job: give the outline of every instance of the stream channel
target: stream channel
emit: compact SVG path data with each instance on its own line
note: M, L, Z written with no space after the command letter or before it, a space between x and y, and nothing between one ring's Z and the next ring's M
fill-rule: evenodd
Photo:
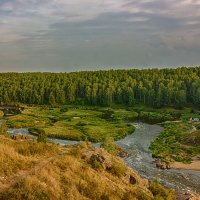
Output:
M163 170L156 168L154 160L151 153L149 149L150 144L157 136L163 129L160 125L152 125L145 123L140 122L131 123L136 127L135 132L116 142L120 146L129 153L128 157L124 159L125 163L130 167L137 171L141 176L150 180L156 179L157 180L164 185L168 187L173 188L177 190L185 190L189 191L191 190L200 193L200 171L187 170L179 169L175 169ZM28 129L26 128L17 129L10 128L8 131L10 135L16 135L18 134L29 135ZM76 141L63 140L50 138L49 141L62 145L76 144ZM98 147L100 143L93 145Z

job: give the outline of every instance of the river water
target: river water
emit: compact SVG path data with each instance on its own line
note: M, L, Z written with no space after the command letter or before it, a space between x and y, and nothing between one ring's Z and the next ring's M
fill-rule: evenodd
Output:
M200 193L200 172L196 171L188 170L183 170L179 169L179 170L174 169L166 170L157 169L156 167L149 148L151 141L155 139L156 137L163 129L160 125L151 125L144 123L138 122L133 124L136 128L135 132L120 140L115 142L129 153L128 157L124 159L125 163L130 167L136 170L141 176L150 180L155 179L162 183L165 186L179 190L191 190ZM28 129L24 128L20 129L9 129L8 131L10 135L22 134L25 135L29 134ZM63 140L50 138L49 141L62 145L76 144L76 141ZM100 144L94 144L97 148Z
M144 123L132 123L136 128L134 133L119 141L117 141L118 146L119 145L129 153L129 157L125 158L125 161L128 166L136 170L141 176L151 180L156 179L164 185L168 187L173 188L179 190L192 190L200 193L200 172L197 171L176 169L163 170L156 168L155 164L150 151L149 152L149 148L151 141L155 139L156 137L163 129L160 125L151 125Z

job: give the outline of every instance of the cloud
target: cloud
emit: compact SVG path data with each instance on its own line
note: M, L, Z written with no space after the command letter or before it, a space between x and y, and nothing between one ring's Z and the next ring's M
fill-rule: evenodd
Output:
M67 0L0 0L0 47L6 51L1 50L0 55L2 62L8 62L6 53L10 54L10 57L17 58L17 61L21 63L25 60L35 63L35 56L40 57L41 63L45 63L42 57L50 59L60 58L64 62L81 64L72 55L77 53L85 64L95 64L95 58L88 58L89 52L94 56L100 65L100 57L103 64L112 63L103 52L105 48L109 49L112 55L120 57L120 51L115 51L116 46L124 51L121 55L127 58L127 63L135 62L138 64L146 63L157 59L156 55L163 53L162 59L167 53L169 58L169 62L176 59L170 59L171 51L177 55L181 52L186 52L177 57L177 62L188 51L193 52L194 56L200 49L199 35L200 33L200 0L139 0L105 0L101 1L97 0L75 0L71 1ZM143 52L144 56L137 56L131 59L131 51L136 55ZM71 55L66 61L65 54ZM198 57L191 56L194 60L198 60ZM88 54L84 54L84 49L88 50ZM145 57L150 60L145 61ZM126 63L126 58L122 61ZM99 55L101 52L104 57ZM119 63L123 63L117 59ZM48 64L52 64L50 60Z
M168 19L178 19L186 24L192 24L200 20L200 0L184 0L180 1L172 0L143 0L139 1L133 0L107 0L103 1L95 0L75 0L71 1L63 0L31 0L27 1L21 0L2 0L0 3L0 18L7 21L7 26L2 27L1 23L1 28L20 33L19 29L22 28L21 34L24 34L24 27L27 26L29 27L29 32L41 30L47 30L52 24L66 22L78 23L94 19L106 13L112 13L121 15L121 13L126 13L131 14L134 16L131 18L124 19L125 23L127 21L137 22L138 21L158 20L155 18L160 18L165 21ZM190 12L187 11L190 9ZM26 24L30 23L31 25Z

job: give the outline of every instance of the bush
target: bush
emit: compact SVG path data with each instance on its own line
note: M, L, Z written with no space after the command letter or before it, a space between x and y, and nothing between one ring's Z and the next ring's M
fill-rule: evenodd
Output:
M60 112L68 112L69 109L68 106L63 106L62 108L61 106Z
M0 117L1 119L4 115L4 112L2 111L0 111Z
M155 199L166 200L176 200L176 198L175 191L173 190L164 188L158 181L154 180L155 181L150 182L149 190L151 191L155 198Z
M200 125L199 123L196 127L199 131L200 129Z
M39 134L37 140L39 142L41 142L46 143L48 139L46 134L44 133L46 132L43 132Z
M117 176L120 177L124 176L125 173L127 169L126 170L126 166L119 161L118 160L114 160L112 161L112 165L111 169L108 170L112 173L112 174Z
M9 134L7 132L8 129L6 124L4 121L0 126L0 135L9 136Z
M45 132L43 129L39 128L32 127L34 128L29 128L28 130L30 134L37 136L41 135L40 134Z
M42 142L46 143L48 140L48 138L44 130L40 128L29 128L28 130L30 134L34 135L38 137L37 140L38 142Z
M106 120L111 121L113 120L114 112L114 111L110 109L106 109L108 110L103 111L102 118Z
M117 146L118 145L114 144L114 141L112 137L106 137L103 142L102 141L101 147L108 151L110 154L115 155L117 154L118 150Z
M78 121L80 122L76 123L76 126L84 126L88 125L84 122Z
M94 161L90 161L90 165L91 165L93 169L99 170L102 169L102 164L97 160L92 160Z
M171 121L175 119L174 115L173 117L172 114L168 113L151 112L140 112L138 118L140 120L150 123L159 123L167 121Z

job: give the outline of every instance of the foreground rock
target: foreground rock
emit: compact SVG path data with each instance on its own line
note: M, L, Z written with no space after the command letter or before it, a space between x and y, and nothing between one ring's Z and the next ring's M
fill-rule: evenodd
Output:
M88 147L81 152L82 159L86 160L89 164L91 164L94 168L101 169L101 168L108 172L114 173L116 175L122 179L125 183L129 184L129 183L133 185L138 184L145 188L147 188L149 184L148 180L147 179L143 179L135 172L132 169L125 166L123 161L120 159L111 155L107 151L102 148L96 148L98 149L93 148L91 144L89 143L87 143ZM89 146L89 150L88 148Z
M118 150L117 156L121 157L122 158L128 157L128 152L121 148L122 147L117 146L117 152Z
M193 192L188 191L184 192L183 191L179 191L178 193L177 191L177 198L175 199L180 200L200 200L200 196L197 194Z

